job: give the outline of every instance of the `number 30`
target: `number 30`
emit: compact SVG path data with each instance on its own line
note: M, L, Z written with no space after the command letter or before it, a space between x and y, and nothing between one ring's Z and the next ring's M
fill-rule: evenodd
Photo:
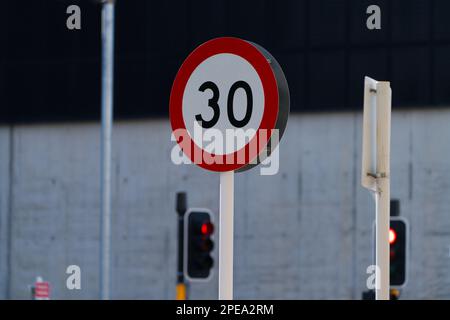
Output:
M241 128L248 124L250 120L252 114L253 104L253 98L251 89L248 83L241 80L234 83L231 87L228 94L227 101L227 113L229 121L233 126L237 128ZM220 115L220 108L218 104L219 96L220 96L218 87L214 82L208 81L202 84L199 88L199 91L204 92L208 89L212 91L213 95L208 101L208 106L214 111L213 117L206 122L200 114L196 114L195 119L199 121L201 126L206 129L211 128L218 122ZM246 112L244 118L240 120L236 119L234 112L234 107L233 105L235 92L239 89L243 89L245 91L247 99L247 103Z

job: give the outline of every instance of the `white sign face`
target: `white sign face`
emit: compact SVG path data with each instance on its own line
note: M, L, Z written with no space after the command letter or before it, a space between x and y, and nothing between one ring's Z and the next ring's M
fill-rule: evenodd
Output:
M248 61L238 55L227 53L222 53L210 57L199 64L189 78L184 91L182 103L182 111L184 123L188 133L196 145L200 147L205 144L203 140L208 130L219 130L223 138L227 136L226 130L242 129L247 133L244 139L235 139L234 143L222 143L216 140L215 149L215 154L219 155L232 153L241 149L256 135L256 131L260 126L264 111L264 91L262 83L256 70ZM201 127L204 135L194 135L194 126Z

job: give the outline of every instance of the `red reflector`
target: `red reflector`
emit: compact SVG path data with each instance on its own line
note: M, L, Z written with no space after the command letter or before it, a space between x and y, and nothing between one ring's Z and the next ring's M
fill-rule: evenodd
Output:
M207 223L203 223L201 227L201 233L204 235L211 235L213 232L214 231L214 227L212 223L208 222Z

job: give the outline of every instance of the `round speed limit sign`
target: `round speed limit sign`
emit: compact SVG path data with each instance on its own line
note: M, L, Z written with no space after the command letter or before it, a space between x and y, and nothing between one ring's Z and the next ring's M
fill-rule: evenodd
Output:
M174 136L181 149L190 160L201 167L209 170L222 172L226 171L245 170L256 165L270 154L280 139L286 126L289 110L289 93L287 83L279 64L266 50L256 44L236 38L225 37L211 40L199 46L186 59L178 72L172 87L170 102L170 119Z

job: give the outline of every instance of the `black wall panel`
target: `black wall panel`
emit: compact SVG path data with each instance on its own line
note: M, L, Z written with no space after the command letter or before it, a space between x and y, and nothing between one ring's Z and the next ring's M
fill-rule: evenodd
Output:
M346 93L345 68L345 52L341 50L335 51L327 50L312 54L308 68L309 94L309 103L313 108L322 109L337 110L345 108Z
M428 0L414 0L412 1L398 0L388 2L392 7L391 23L392 31L392 41L400 43L411 42L416 42L427 41L430 36L430 22L431 16L430 16L432 1Z
M281 6L275 1L270 1L270 13L267 19L268 24L270 25L268 32L274 49L281 51L286 51L297 50L305 47L306 43L306 38L307 8L305 0L299 0L295 1L285 1Z
M293 112L361 110L363 78L368 75L381 80L391 80L393 91L394 108L445 106L450 106L450 18L450 1L446 0L239 0L183 0L171 1L117 0L116 11L115 92L115 118L144 117L166 117L172 82L184 58L201 43L215 37L224 36L235 36L255 42L263 46L277 58L285 71L290 87ZM93 0L34 0L14 1L2 1L0 12L0 122L100 119L101 58L100 5ZM82 30L71 31L66 28L66 7L75 3L81 7ZM366 26L366 8L374 3L381 8L382 30L368 30Z
M395 105L404 104L412 106L423 106L429 104L431 100L430 55L430 52L428 48L411 48L407 47L405 48L398 48L393 50L392 63L392 67L391 86L394 93L393 96L393 104Z
M222 36L226 36L230 34L230 21L229 14L231 6L229 0L217 0L213 1L207 0L198 0L196 1L190 1L189 5L184 13L187 19L187 27L188 33L186 33L187 42L188 46L187 50L191 49L205 41L205 39L209 39Z
M449 20L450 6L450 1L446 0L434 0L434 4L432 13L431 18L432 23L433 21L433 28L434 40L450 40L450 24Z
M434 91L434 103L439 105L443 105L447 104L447 106L450 99L450 45L444 46L434 49L433 56L434 56L433 75L433 83L436 85L433 87Z
M311 46L342 45L346 42L346 21L347 13L346 0L314 0L309 2L309 24L310 22L309 31L310 37L309 39Z

